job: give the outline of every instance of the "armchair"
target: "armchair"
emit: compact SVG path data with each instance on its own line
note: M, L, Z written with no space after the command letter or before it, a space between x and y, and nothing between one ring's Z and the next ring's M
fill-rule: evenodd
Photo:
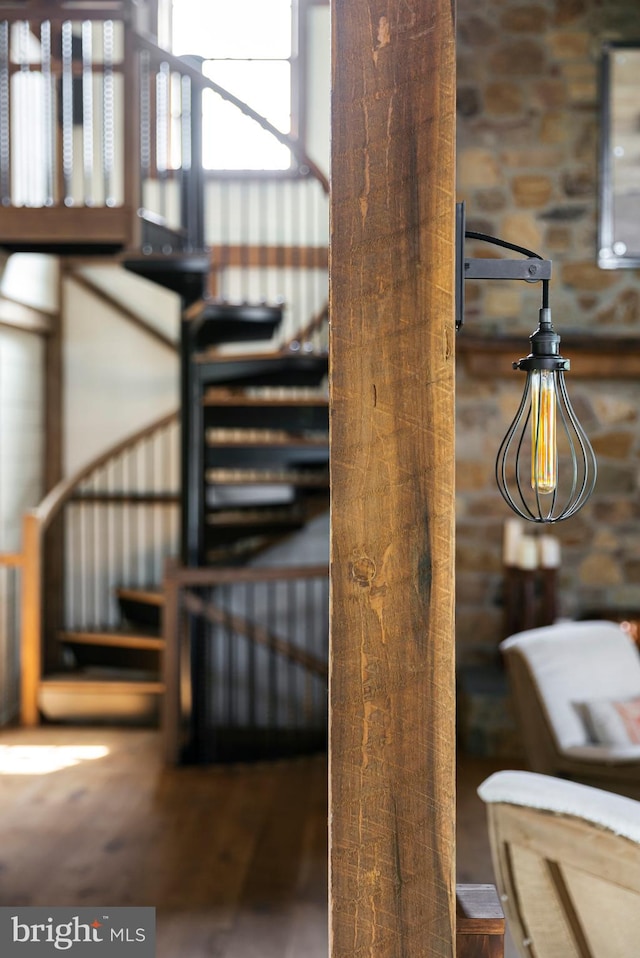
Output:
M640 655L632 639L616 624L606 621L569 622L523 632L506 639L500 646L506 661L516 717L528 762L533 771L581 780L617 790L640 788Z
M511 935L522 958L636 958L639 952L640 932L640 803L625 797L575 783L527 772L504 771L490 776L477 791L486 804L495 876Z

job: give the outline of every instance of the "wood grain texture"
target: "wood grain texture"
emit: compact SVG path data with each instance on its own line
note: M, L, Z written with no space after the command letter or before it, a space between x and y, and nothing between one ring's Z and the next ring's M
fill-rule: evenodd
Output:
M331 615L331 958L451 958L455 949L454 827L453 518L454 327L454 22L452 5L444 0L412 5L401 0L333 0L333 74L331 285L332 610Z

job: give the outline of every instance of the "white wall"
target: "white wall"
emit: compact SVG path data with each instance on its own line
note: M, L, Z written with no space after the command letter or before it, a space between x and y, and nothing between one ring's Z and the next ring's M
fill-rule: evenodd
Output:
M34 334L3 327L0 330L0 551L18 550L21 543L21 517L24 512L38 503L42 494L44 433L42 393L43 389L43 339Z
M311 159L328 175L330 160L330 101L331 79L330 28L330 6L312 6L309 11L309 45L307 87L307 151Z
M178 357L120 316L112 309L69 279L65 282L64 341L64 466L66 475L71 474L122 439L178 406ZM100 267L100 281L109 287L111 294L169 334L178 337L179 297L146 281L113 267ZM89 272L95 280L99 272L96 268Z

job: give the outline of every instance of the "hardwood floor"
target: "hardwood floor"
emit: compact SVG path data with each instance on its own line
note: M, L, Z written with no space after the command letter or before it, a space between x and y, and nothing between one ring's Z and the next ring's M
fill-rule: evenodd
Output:
M163 769L157 733L151 730L47 727L0 731L0 905L151 905L157 908L158 958L327 958L327 908L326 763L323 756L287 762L201 768ZM482 804L474 793L478 783L498 766L495 762L465 758L460 763L458 787L458 882L489 882L493 881Z
M160 763L157 733L153 731L47 728L4 731L0 734L0 904L47 905L152 905L157 907L157 958L327 958L326 908L327 868L326 809L326 763L323 757L250 766L165 770ZM58 761L75 763L43 775L38 769ZM109 750L101 757L88 757L92 750Z

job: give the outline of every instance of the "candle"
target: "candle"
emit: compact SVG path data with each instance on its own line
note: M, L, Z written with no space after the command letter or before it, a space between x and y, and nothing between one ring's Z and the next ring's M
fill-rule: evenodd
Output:
M518 545L517 560L516 564L519 569L526 570L535 570L538 565L538 551L536 539L531 536L522 535L519 540Z
M539 563L542 568L552 569L560 567L561 556L560 543L556 537L550 536L540 536L539 540Z
M516 566L518 563L518 544L522 536L522 523L517 519L507 519L504 525L503 548L503 562L505 566Z

